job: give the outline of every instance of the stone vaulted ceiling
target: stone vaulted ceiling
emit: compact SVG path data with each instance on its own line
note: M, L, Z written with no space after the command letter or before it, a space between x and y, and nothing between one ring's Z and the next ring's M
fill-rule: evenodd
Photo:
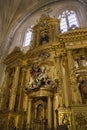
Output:
M58 1L66 1L64 0L0 0L0 39L1 37L0 42L0 49L3 48L4 39L7 35L9 33L10 29L14 28L14 31L21 23L21 21L22 23L25 17L26 19L26 16L31 14L32 13L36 10L43 6L45 6L47 4ZM76 0L79 1L86 6L87 6L87 0Z

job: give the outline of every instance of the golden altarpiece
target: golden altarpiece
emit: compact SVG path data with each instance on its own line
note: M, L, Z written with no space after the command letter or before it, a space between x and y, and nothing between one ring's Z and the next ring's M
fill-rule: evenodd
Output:
M19 47L15 47L12 53L9 54L4 61L6 65L5 77L1 91L0 104L0 129L7 130L13 130L17 129L22 130L55 130L59 128L60 130L60 126L67 126L68 130L87 130L87 29L77 28L73 30L71 29L65 33L61 33L59 27L59 20L55 18L52 18L48 16L42 15L33 28L32 27L33 37L32 43L26 54L21 51Z

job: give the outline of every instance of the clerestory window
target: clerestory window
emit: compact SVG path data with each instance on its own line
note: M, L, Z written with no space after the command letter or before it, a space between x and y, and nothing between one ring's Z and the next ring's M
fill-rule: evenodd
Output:
M63 14L59 15L60 23L60 30L62 33L68 31L68 30L78 28L79 26L77 18L75 11L71 10L72 11L67 10L63 12L61 13Z
M26 46L30 46L32 41L32 32L30 28L28 29L27 30L25 33L23 46L26 47Z

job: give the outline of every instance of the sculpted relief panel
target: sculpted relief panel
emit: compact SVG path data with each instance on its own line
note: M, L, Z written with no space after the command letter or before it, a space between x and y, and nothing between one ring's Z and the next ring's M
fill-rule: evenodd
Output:
M40 66L42 67L35 65L37 66L33 65L30 70L30 78L28 82L26 83L25 88L25 92L27 89L31 89L31 90L40 88L41 87L49 87L53 88L58 87L56 85L58 81L57 80L56 78L54 81L48 76L48 75L46 66Z

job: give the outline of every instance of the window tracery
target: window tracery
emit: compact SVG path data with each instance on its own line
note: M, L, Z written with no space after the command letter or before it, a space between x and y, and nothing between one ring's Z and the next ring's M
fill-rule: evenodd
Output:
M70 11L68 10L65 11L61 13L63 14L59 15L60 23L60 29L62 33L63 33L69 30L74 29L79 27L78 21L77 18L75 11L71 10Z

